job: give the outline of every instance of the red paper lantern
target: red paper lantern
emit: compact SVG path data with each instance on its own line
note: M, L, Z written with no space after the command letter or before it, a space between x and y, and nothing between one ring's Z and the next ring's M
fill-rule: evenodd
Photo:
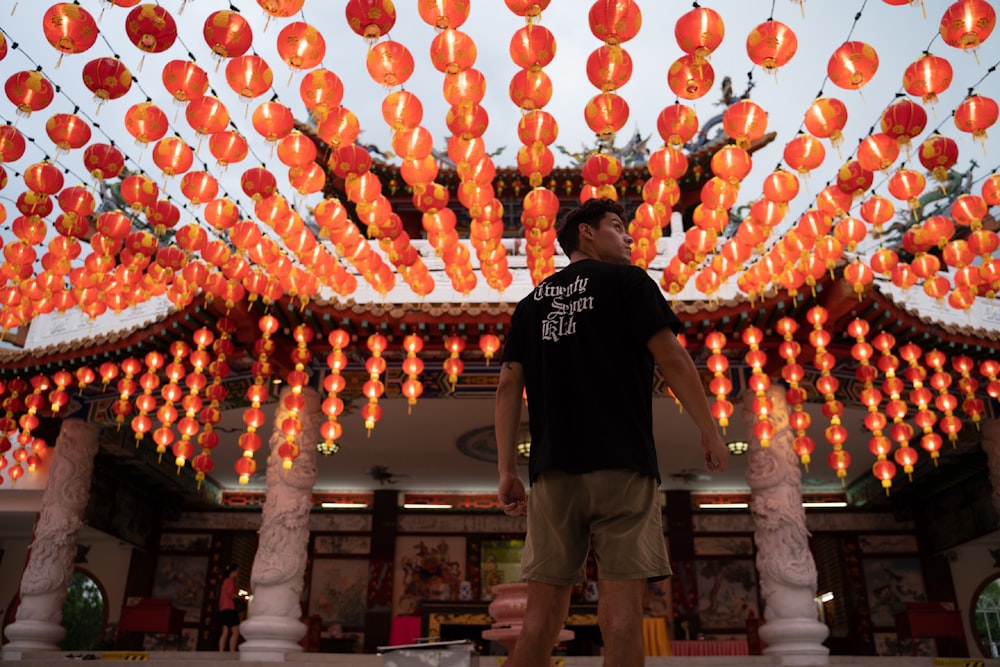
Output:
M246 158L249 152L249 146L242 134L234 130L229 130L212 134L209 139L209 150L216 159L217 164L223 167L239 162Z
M277 182L273 174L263 167L254 167L244 172L240 180L241 187L246 195L251 197L255 201L260 201L271 196L276 192Z
M204 135L209 135L225 130L229 124L230 116L225 104L215 97L210 95L205 96L189 102L185 110L185 115L188 123L197 134Z
M523 144L528 144L539 142L545 145L551 145L558 136L558 124L552 115L542 110L534 110L523 115L517 126L518 137Z
M54 97L55 89L45 76L40 71L25 71L12 74L5 83L5 91L8 98L15 106L19 115L29 116L34 111L39 111L50 105Z
M592 34L607 45L616 45L629 40L636 36L641 26L641 12L637 4L630 0L596 0L589 11L588 20Z
M26 187L31 191L48 195L54 195L62 189L64 182L64 178L61 171L54 165L48 162L43 162L26 167L23 177Z
M925 54L906 68L903 77L903 86L908 94L921 97L924 104L933 104L938 100L937 96L946 90L951 85L953 74L952 66L946 59L930 54Z
M207 73L194 62L181 60L171 60L164 66L161 74L163 83L167 91L179 102L185 103L201 97L207 92L209 84Z
M79 149L89 142L92 133L89 124L75 114L60 114L52 115L46 124L46 132L58 149L63 150Z
M219 187L215 178L206 172L202 171L194 171L185 174L181 181L180 187L183 194L188 198L192 205L197 206L217 197Z
M376 83L389 87L406 84L414 70L414 60L408 49L401 43L389 40L378 43L368 50L366 64L369 74Z
M553 35L546 27L533 23L529 23L516 31L510 40L509 49L510 56L516 65L524 69L534 72L548 65L554 57L556 50L556 43Z
M933 134L921 144L918 155L920 163L933 174L934 178L942 183L947 182L949 169L957 162L959 152L957 145L954 140L939 134Z
M463 32L453 29L449 29L438 34L432 41L430 47L430 53L433 66L440 72L451 74L456 74L473 66L477 56L476 45L470 36Z
M825 158L825 150L820 142L812 136L805 134L801 134L788 142L785 147L783 156L786 163L800 174L807 174L821 164Z
M808 132L817 138L829 138L832 145L837 146L842 140L842 130L846 124L848 117L847 107L839 99L820 97L814 100L805 114L804 123Z
M903 97L892 103L883 113L881 121L881 127L883 132L896 140L899 144L909 146L911 140L923 132L927 123L927 114L923 107L907 98Z
M760 106L745 98L729 106L723 114L723 130L741 149L749 149L752 143L763 137L767 127L767 114Z
M947 45L965 50L976 50L989 36L996 25L996 13L990 2L983 0L958 0L947 9L941 18L940 27L940 34Z
M64 54L74 54L86 51L96 42L99 31L96 22L91 14L81 6L75 3L55 3L48 8L43 16L42 23L43 33L45 37L52 46Z
M144 144L158 140L164 136L169 126L169 122L165 113L152 102L144 102L131 106L125 115L125 128L139 143Z
M868 83L876 73L879 64L879 60L875 49L866 43L858 41L851 41L843 44L835 51L828 62L827 71L832 83L842 88L849 89L859 89Z
M345 107L339 106L330 111L325 119L317 125L317 135L331 147L339 147L353 143L360 133L360 124L355 114Z
M682 51L694 57L697 63L702 63L721 43L724 37L725 31L724 23L721 16L715 11L709 8L697 7L683 14L676 20L674 28L676 40Z
M624 98L616 94L602 93L595 96L588 101L584 111L585 120L589 128L603 139L608 140L621 129L628 120L629 108Z
M273 17L282 18L287 18L296 15L303 7L305 0L257 0L258 3L266 13Z
M953 118L956 127L961 131L971 133L975 141L984 142L987 138L986 130L996 123L1000 110L996 101L991 98L978 94L968 96L956 107Z
M83 159L85 167L91 175L100 180L116 178L124 169L124 156L118 149L108 144L96 143L90 145L84 150ZM128 120L126 116L126 126L128 126Z
M430 25L438 29L458 28L467 20L470 8L470 3L464 0L418 0L418 11L422 19Z
M782 203L788 203L798 194L800 187L798 178L793 173L779 168L767 176L764 180L762 189L765 198L771 201Z
M368 40L376 40L389 32L396 22L396 13L392 0L349 0L345 8L347 21L352 31Z
M523 110L540 109L547 105L552 95L552 86L550 78L540 69L534 70L522 69L512 77L509 87L509 95L514 104Z
M252 123L255 130L268 142L273 142L288 135L294 127L294 117L289 108L279 102L271 101L265 101L256 108L252 115Z
M995 173L990 175L983 181L982 188L982 198L991 206L996 206L1000 205L1000 174Z
M300 85L300 95L307 109L311 112L314 119L319 123L326 119L329 110L340 105L343 97L344 89L343 83L335 73L327 69L317 69L309 72L304 76Z
M325 55L326 47L325 40L320 32L314 27L304 22L299 21L290 23L279 32L277 39L277 49L280 57L293 69L310 69L317 66L322 60Z
M264 94L271 89L273 82L273 72L264 59L257 55L243 55L233 58L227 63L225 73L227 83L233 91L237 93L243 101L249 103L249 101Z
M675 148L691 141L697 133L699 125L696 113L691 107L678 103L665 107L659 114L657 120L657 129L663 141Z
M588 78L592 84L603 92L612 92L626 84L631 77L633 69L632 60L627 51L620 46L610 46L604 45L593 51L588 58L586 68Z
M417 96L407 91L399 90L388 94L383 101L381 109L384 120L394 131L413 128L421 123L423 112L422 104Z
M246 20L238 12L227 10L220 10L210 14L205 21L203 31L204 38L209 47L215 55L221 58L232 58L245 54L251 45L253 38L252 28Z
M747 38L746 49L751 61L760 66L766 71L773 72L788 63L797 51L797 38L793 30L781 22L770 19L751 30Z
M160 140L154 147L153 156L153 161L163 172L167 176L171 176L185 172L192 167L194 156L192 149L180 138L176 136L170 136Z
M857 160L861 167L868 172L881 171L889 168L898 157L899 153L899 145L893 137L886 133L877 133L865 137L858 146L857 153Z
M679 97L683 99L697 99L708 93L714 83L714 71L709 63L697 63L694 56L686 55L676 60L670 67L668 71L668 84L671 90Z
M93 60L84 65L82 72L84 84L94 95L98 100L105 101L121 97L127 93L132 84L132 75L126 66L118 59L105 57Z
M752 162L749 152L735 145L728 145L719 150L714 154L710 165L713 173L720 178L735 186L748 175L752 167Z
M153 4L143 4L134 8L129 14L125 21L126 34L135 46L141 50L150 53L157 53L167 50L177 39L177 27L174 19L168 10L161 6Z

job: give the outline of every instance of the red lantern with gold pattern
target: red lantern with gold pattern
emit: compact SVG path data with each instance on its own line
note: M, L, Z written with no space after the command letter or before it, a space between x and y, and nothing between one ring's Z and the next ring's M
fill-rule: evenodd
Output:
M95 59L84 65L82 72L84 85L93 93L96 99L104 101L120 98L128 92L132 84L132 75L126 66L116 58L103 57Z
M155 4L143 4L134 8L127 16L125 24L127 36L137 48L148 53L157 53L165 51L173 45L177 38L177 27L174 18L166 8Z
M698 131L699 123L696 113L691 107L678 103L664 108L657 117L657 129L663 141L673 147L677 148L691 141Z
M279 102L271 101L266 101L257 106L252 115L252 123L254 128L266 141L273 142L288 135L294 127L294 117L289 108Z
M945 11L940 21L940 34L947 45L965 50L976 50L989 36L996 25L996 13L991 3L984 0L958 0Z
M77 3L55 3L48 8L43 16L42 25L44 36L54 48L65 54L74 54L86 51L96 42L99 31L96 22L91 14Z
M346 179L359 176L369 171L372 162L371 155L363 148L354 144L338 147L332 152L327 164L338 178Z
M249 101L264 94L271 88L273 81L273 72L264 59L256 54L244 55L233 58L227 63L225 73L227 83L233 91L237 93L243 101L249 103Z
M961 131L971 133L975 141L984 142L987 138L986 130L996 123L1000 110L996 101L979 93L968 97L956 107L953 118L956 127Z
M697 63L694 56L685 55L673 62L668 71L668 86L677 96L683 99L697 99L708 93L714 83L714 71L709 63Z
M376 40L389 32L396 22L396 12L392 0L349 0L345 8L345 12L348 24L353 32L369 40Z
M213 176L204 171L193 171L185 174L181 180L180 187L183 194L187 197L191 204L197 206L215 198L217 196L219 189L218 183Z
M169 126L169 122L165 113L152 102L144 102L131 106L125 115L125 129L141 144L157 141L165 135Z
M89 124L75 114L54 114L46 124L46 132L58 149L65 150L78 149L84 146L90 139L92 134Z
M843 44L835 51L828 62L827 71L832 83L844 89L859 89L868 83L876 73L879 65L878 56L874 48L864 42L852 41Z
M509 85L509 95L514 104L523 110L540 109L547 105L552 95L552 81L542 69L533 70L527 69L522 69L513 76Z
M861 217L873 227L877 232L881 232L882 225L892 219L895 213L895 208L890 200L878 195L873 195L861 203L860 211Z
M881 127L883 132L894 139L901 145L909 146L911 140L923 132L927 123L927 114L923 107L910 99L903 97L889 105L882 114Z
M837 187L846 193L850 194L855 198L860 196L872 185L874 178L873 173L863 168L858 160L851 160L846 163L838 170L837 179Z
M132 174L123 179L120 185L121 196L132 209L138 211L145 211L155 204L159 193L159 188L152 180L142 174ZM108 230L98 228L103 233L108 234ZM110 214L101 214L105 218Z
M799 181L796 175L788 171L779 168L774 171L765 178L762 187L764 197L771 201L782 203L788 203L797 196L800 188Z
M720 149L714 154L710 165L713 173L720 178L732 185L737 186L741 180L747 176L752 168L752 161L748 151L735 145L729 145Z
M466 107L451 107L446 116L446 125L453 135L466 139L481 137L488 127L489 119L485 108L478 104L473 104Z
M558 125L553 115L541 110L536 110L524 114L518 124L517 129L518 137L523 144L530 144L537 141L545 145L553 144L558 135Z
M818 97L814 100L805 114L804 123L808 132L818 138L828 138L833 146L837 147L843 138L842 130L846 124L848 117L847 105L835 98Z
M773 72L788 63L797 51L797 38L793 30L781 22L770 19L751 30L747 38L746 49L751 61L760 66L766 71Z
M631 77L633 69L632 60L627 51L620 46L611 46L603 45L591 53L586 64L586 70L589 81L603 92L611 92L616 90L627 83Z
M216 159L218 165L224 167L241 161L246 158L249 152L249 147L247 142L240 132L231 130L213 133L209 139L209 150Z
M277 49L280 57L293 69L310 69L317 66L325 56L326 48L325 40L320 32L314 27L307 23L299 21L290 23L279 32L277 39Z
M482 72L473 68L467 68L454 74L446 73L444 78L442 90L445 99L452 107L467 107L481 102L485 94L486 88L486 81Z
M296 15L303 7L305 0L257 0L257 2L267 14L273 17L280 18L287 18Z
M439 71L448 74L456 74L473 66L476 60L477 52L475 43L470 36L460 30L450 29L438 34L432 41L430 47L430 53L433 66Z
M932 173L935 179L941 183L947 182L949 169L957 162L959 153L956 141L939 134L933 134L921 144L918 156L921 164Z
M163 83L167 91L173 96L176 101L184 103L201 97L207 92L209 84L207 73L194 62L181 60L171 60L163 67L161 75Z
M888 184L888 188L891 195L899 200L907 202L910 207L914 208L919 205L918 198L923 191L926 185L926 180L922 174L913 170L903 168L896 171L890 178Z
M981 193L984 200L991 206L1000 206L1000 174L994 173L985 178L982 185Z
M225 104L215 97L210 95L206 95L198 99L189 102L185 110L185 115L188 123L197 134L204 135L209 135L225 130L229 124L230 116Z
M194 157L192 149L180 137L172 136L161 139L155 146L153 152L153 161L163 172L167 177L186 172L192 166Z
M32 112L44 109L53 101L55 90L53 86L40 71L23 71L10 75L5 84L5 91L8 98L15 106L19 115L29 116Z
M581 170L581 174L585 182L591 185L598 186L613 184L618 181L621 175L621 166L616 157L612 155L602 153L598 153L587 159Z
M592 34L607 45L616 45L629 40L637 35L642 23L641 12L637 4L631 0L596 0L589 11L588 20Z
M212 13L206 18L203 29L204 38L207 44L214 54L220 58L232 58L245 54L252 44L253 36L252 29L248 22L238 12L227 10L220 10Z
M629 116L629 107L624 98L616 94L602 93L595 96L588 101L584 111L585 120L589 128L603 139L608 140L624 126Z
M783 156L786 163L800 174L806 174L821 165L825 158L825 150L818 140L807 134L801 134L788 142L785 147Z
M518 169L520 173L529 178L532 187L536 187L541 184L541 180L550 173L554 165L554 157L551 151L547 147L539 145L523 146L519 149L517 156Z
M387 87L402 85L410 78L414 70L414 60L409 50L399 42L388 40L378 43L368 50L366 64L369 74L375 82Z
M296 130L279 140L277 146L277 154L280 161L287 166L301 166L316 159L317 151L315 144L309 137Z
M306 73L300 84L300 95L307 109L311 112L314 119L319 123L326 119L329 110L340 105L344 94L344 87L340 78L333 72L327 69L317 69Z
M695 63L703 63L708 57L721 43L724 37L725 31L724 23L721 16L715 11L709 8L696 6L695 8L683 14L676 20L674 28L676 40L682 51L695 57Z
M548 65L554 57L556 50L556 42L552 33L545 27L534 23L530 23L517 30L510 40L509 49L510 57L517 66L531 71L535 71Z
M54 165L48 162L40 162L32 165L26 168L23 176L26 187L31 191L48 195L54 195L62 189L64 183L64 179L61 171Z
M948 60L928 53L922 56L906 68L903 75L903 86L908 94L921 97L924 104L932 104L936 102L939 94L945 91L951 84L953 76L953 69Z
M337 147L353 143L360 133L360 124L355 114L345 107L339 106L330 111L325 120L317 125L317 135L331 147Z
M722 118L724 132L736 142L737 146L743 149L749 149L752 143L763 137L767 127L767 114L760 106L745 98L729 106L725 111Z
M289 168L289 183L299 194L306 195L320 192L325 184L326 180L325 173L322 168L313 161L301 166L294 166Z
M84 150L83 159L85 167L90 174L100 180L117 178L125 168L124 155L116 148L108 144L96 143L89 146Z
M395 131L412 128L420 124L423 114L422 104L417 96L407 91L399 90L388 94L383 101L381 108L384 121Z
M26 143L23 136L17 128L12 125L0 125L0 162L13 162L19 160L24 153L26 147Z
M264 167L255 167L245 171L241 177L240 181L241 187L246 195L250 197L255 201L260 201L269 197L276 193L277 181L273 174Z
M858 146L857 153L857 160L863 169L872 172L888 169L899 156L899 145L894 138L885 133L877 133L865 137Z
M441 30L460 27L468 18L471 4L465 0L418 0L418 11L422 19L431 26Z

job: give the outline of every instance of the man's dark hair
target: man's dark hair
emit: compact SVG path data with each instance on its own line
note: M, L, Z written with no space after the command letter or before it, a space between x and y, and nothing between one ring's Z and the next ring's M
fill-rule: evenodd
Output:
M239 568L239 565L236 563L230 563L226 569L227 575L231 574Z
M592 198L569 211L556 226L558 244L567 256L579 248L579 225L585 224L593 228L598 228L601 220L607 213L616 213L624 220L625 216L624 207L616 201L606 198Z

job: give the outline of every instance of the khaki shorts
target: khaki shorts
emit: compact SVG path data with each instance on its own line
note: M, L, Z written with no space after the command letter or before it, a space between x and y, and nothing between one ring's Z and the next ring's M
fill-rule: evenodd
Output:
M541 474L531 487L528 502L528 528L521 566L521 578L556 585L570 585L584 581L587 552L593 548L600 580L663 579L671 574L663 533L657 479L633 471L615 469L579 474L550 471Z

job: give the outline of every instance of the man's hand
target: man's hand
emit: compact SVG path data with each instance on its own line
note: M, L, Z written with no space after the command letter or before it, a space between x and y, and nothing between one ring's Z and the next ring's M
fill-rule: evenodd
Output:
M703 451L706 468L711 472L722 472L726 469L730 453L719 433L716 431L708 434L702 434L700 445Z
M521 479L517 475L501 474L498 490L498 498L504 513L510 516L526 516L527 512L526 497L525 487Z

